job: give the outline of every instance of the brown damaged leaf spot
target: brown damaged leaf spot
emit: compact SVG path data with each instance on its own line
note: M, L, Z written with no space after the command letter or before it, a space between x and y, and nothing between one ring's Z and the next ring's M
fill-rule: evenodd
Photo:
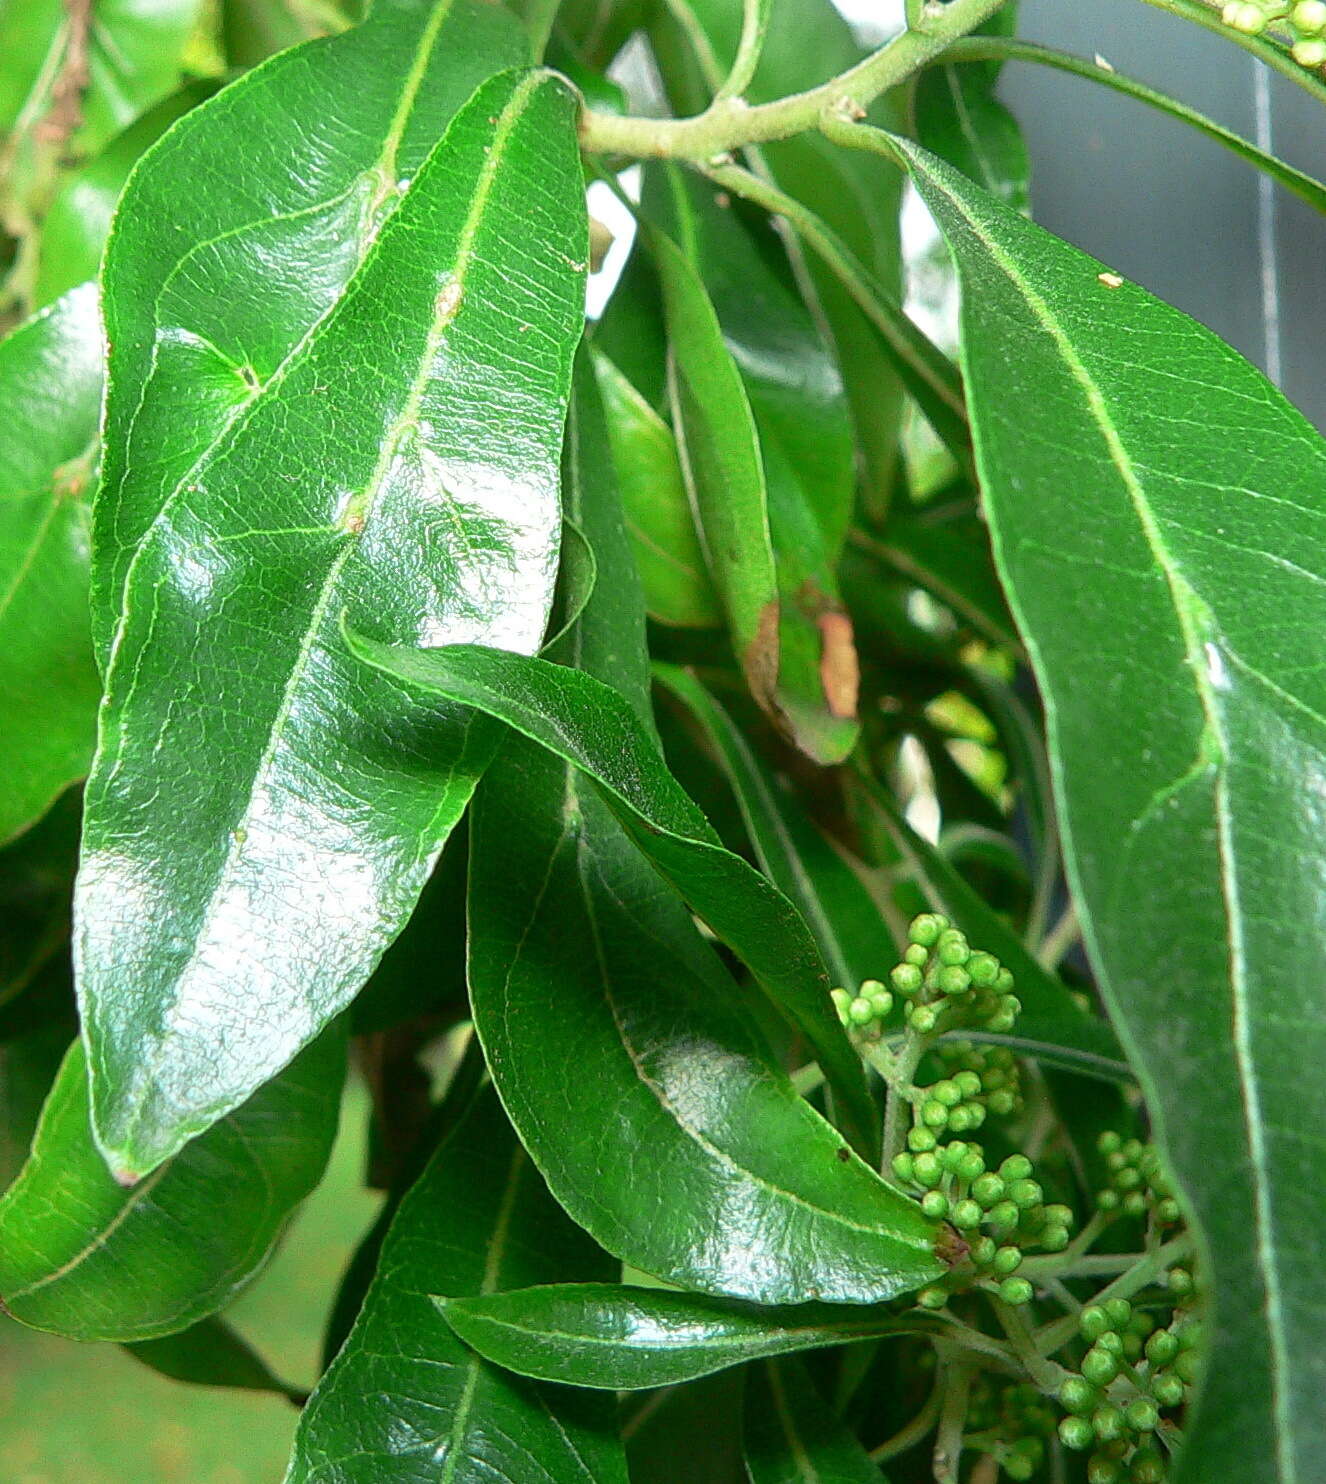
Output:
M848 616L840 611L829 611L821 614L817 620L822 642L820 665L820 678L828 710L835 719L852 720L857 716L860 673L852 625Z
M763 710L776 717L781 713L775 697L779 666L779 640L780 606L777 600L770 600L761 611L756 631L742 658L742 667L753 697Z

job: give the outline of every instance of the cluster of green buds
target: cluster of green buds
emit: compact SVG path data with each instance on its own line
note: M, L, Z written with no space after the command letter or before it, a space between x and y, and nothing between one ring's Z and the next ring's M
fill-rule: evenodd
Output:
M1109 1172L1110 1184L1096 1195L1097 1208L1105 1214L1141 1217L1149 1213L1160 1226L1173 1226L1181 1221L1182 1213L1155 1147L1134 1138L1125 1140L1118 1132L1108 1131L1099 1136L1097 1145Z
M1074 1215L1068 1206L1046 1202L1030 1160L1023 1154L1010 1155L995 1169L987 1169L983 1149L965 1140L954 1140L941 1146L931 1144L924 1125L912 1129L908 1148L893 1159L893 1172L898 1181L918 1193L923 1212L937 1220L946 1220L958 1232L966 1251L942 1280L921 1290L916 1301L923 1308L945 1308L953 1294L978 1287L994 1292L1005 1302L1016 1306L1030 1302L1035 1291L1030 1281L1018 1273L1029 1247L1056 1254L1069 1246Z
M1011 1030L1022 1005L1012 993L1013 977L992 953L972 950L965 936L941 914L922 913L909 926L909 946L889 977L893 989L903 999L906 1028L924 1037L959 1028L979 1026L997 1034Z
M1020 1073L1016 1056L1007 1046L977 1045L969 1040L941 1042L932 1048L931 1055L943 1066L947 1079L961 1080L970 1088L973 1076L979 1084L979 1091L971 1094L971 1101L979 1103L989 1114L999 1117L1008 1117L1018 1111L1022 1103Z
M1167 1477L1164 1452L1157 1446L1157 1437L1173 1424L1164 1416L1185 1406L1195 1379L1198 1326L1188 1315L1171 1309L1169 1323L1163 1327L1154 1316L1153 1306L1137 1307L1120 1297L1084 1307L1079 1316L1079 1331L1087 1347L1078 1372L1064 1379L1058 1397L1067 1415L1058 1425L1059 1438L1067 1448L1092 1454L1087 1463L1088 1484L1161 1484Z
M1225 25L1245 35L1257 36L1274 29L1289 43L1292 57L1303 67L1314 70L1326 65L1326 0L1231 0L1222 9L1222 20Z
M1036 1477L1045 1462L1047 1442L1055 1432L1056 1414L1037 1387L1029 1383L1000 1384L987 1374L973 1385L967 1413L965 1447L994 1456L1006 1477L1021 1484Z
M893 1009L894 998L882 981L869 979L863 982L855 995L840 987L832 990L831 995L841 1021L849 1031L863 1038L878 1039L883 1030L883 1024Z

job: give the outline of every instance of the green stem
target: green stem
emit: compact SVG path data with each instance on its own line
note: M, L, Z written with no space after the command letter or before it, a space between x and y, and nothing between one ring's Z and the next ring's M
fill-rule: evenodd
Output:
M1191 1236L1184 1234L1174 1238L1156 1251L1132 1262L1131 1266L1097 1295L1093 1302L1099 1304L1115 1298L1129 1299L1156 1280L1173 1265L1191 1255L1193 1248ZM1034 1338L1038 1354L1043 1356L1052 1354L1072 1339L1077 1332L1076 1316L1068 1316L1043 1327ZM1023 1266L1027 1267L1039 1259L1032 1259Z
M1081 935L1080 923L1074 905L1071 901L1060 918L1046 934L1036 951L1037 960L1046 971L1054 972L1066 955L1078 941Z
M734 97L718 98L704 113L685 119L653 119L613 116L586 109L580 123L581 145L587 152L617 154L636 158L665 157L707 161L749 145L780 139L816 128L822 113L829 109L860 116L879 95L907 80L955 40L969 33L1001 8L1006 0L949 0L944 6L926 5L921 28L908 30L843 74L814 89L753 107Z
M939 1417L944 1391L942 1384L937 1380L920 1412L886 1441L869 1452L872 1462L881 1463L908 1451L926 1438L935 1427Z
M1270 67L1288 77L1320 102L1326 103L1326 84L1321 77L1296 63L1287 50L1262 37L1249 36L1224 25L1219 8L1208 5L1202 0L1142 0L1153 7L1190 21L1213 32L1249 52Z
M963 1435L969 1403L972 1368L962 1361L950 1361L942 1371L939 1383L943 1391L933 1458L933 1473L935 1484L958 1484L963 1446Z
M997 1318L1006 1335L1015 1354L1024 1366L1032 1381L1046 1394L1055 1395L1068 1373L1064 1368L1046 1358L1045 1352L1038 1346L1037 1339L1018 1310L998 1297L991 1295L991 1303ZM1076 1328L1076 1316L1070 1320L1060 1322L1071 1322Z
M743 0L742 28L737 52L727 77L717 90L714 101L741 97L750 85L759 64L767 28L770 0Z
M1031 42L1004 38L969 37L957 41L943 54L943 63L1023 61L1051 68L1101 84L1185 123L1276 179L1279 183L1319 211L1326 212L1326 186L1183 103L1140 82L1120 74L1099 61L1092 61Z
M526 12L526 26L532 57L535 62L541 62L546 51L560 5L562 0L530 0Z
M886 1084L886 1098L882 1145L881 1168L887 1178L892 1178L892 1163L895 1156L903 1150L906 1134L903 1119L904 1108L910 1113L912 1104L912 1083L919 1064L932 1039L907 1031L901 1048L888 1070L880 1069Z

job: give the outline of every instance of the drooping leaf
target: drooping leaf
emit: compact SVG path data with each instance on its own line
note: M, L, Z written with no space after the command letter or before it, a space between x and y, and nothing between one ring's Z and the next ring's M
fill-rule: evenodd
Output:
M916 1331L915 1315L904 1319L890 1309L821 1304L769 1307L664 1290L601 1284L559 1283L470 1299L437 1300L448 1323L466 1343L493 1362L522 1375L579 1386L616 1390L636 1390L680 1383L758 1358Z
M97 758L88 787L76 939L97 1136L114 1168L143 1174L232 1107L348 1003L404 921L493 744L494 732L453 709L411 703L398 684L366 674L343 649L341 614L385 639L477 639L534 650L551 603L559 522L556 461L573 350L582 329L585 216L571 92L549 73L505 74L480 89L418 171L367 257L314 328L276 364L272 334L227 362L239 325L173 331L160 345L136 412L126 406L148 321L135 310L144 275L134 258L160 177L203 134L226 137L229 91L183 120L134 174L108 253L105 282L112 344L105 478L98 498L102 617L116 611ZM159 297L154 311L202 328L218 313L191 273ZM387 29L339 74L343 90L364 79ZM261 69L234 91L272 79L299 51ZM417 71L446 25L426 24ZM164 440L151 459L141 444L151 426ZM224 241L244 265L243 232ZM350 36L309 46L322 58ZM539 211L539 237L525 235L531 210Z
M794 797L789 797L719 703L692 674L675 666L657 665L654 675L687 706L705 732L737 797L742 815L763 870L794 901L813 933L834 983L854 990L864 979L881 976L892 963L894 945L880 911L861 879L808 818Z
M429 1295L469 1296L556 1277L593 1279L612 1265L554 1204L489 1088L438 1150L392 1219L372 1284L348 1340L314 1392L301 1420L286 1484L413 1484L424 1479L477 1484L500 1478L527 1484L625 1484L625 1465L608 1399L566 1389L541 1388L484 1362L452 1335Z
M1238 1475L1300 1484L1326 1469L1318 1336L1326 1284L1315 1256L1323 1209L1316 1171L1326 1087L1315 1071L1326 1055L1321 999L1323 824L1318 791L1326 754L1326 693L1314 653L1326 589L1323 441L1256 370L1204 328L988 198L914 146L896 143L955 251L964 283L965 354L987 508L1001 571L1045 697L1065 853L1087 944L1105 996L1140 1074L1158 1132L1202 1230L1212 1342L1204 1386L1176 1475L1185 1482Z
M739 952L779 1008L807 1037L830 1078L847 1099L847 1110L863 1136L873 1121L860 1064L833 1011L826 976L813 939L795 908L767 879L721 845L707 821L669 773L654 740L621 694L583 670L476 646L421 650L385 645L351 633L348 640L357 657L406 683L497 717L589 776L641 851L670 880L717 935Z
M299 1392L277 1378L256 1351L229 1325L219 1318L209 1317L181 1331L156 1338L126 1344L124 1348L141 1363L174 1380L196 1385L275 1392L301 1406L304 1399Z
M88 613L88 492L92 477L102 385L102 336L95 284L86 283L0 341L0 604L0 777L0 843L37 820L61 791L86 773L92 754L100 687L92 652Z
M0 1296L11 1313L25 1324L84 1340L136 1341L180 1331L221 1308L261 1269L293 1210L321 1178L335 1137L345 1063L344 1030L333 1025L274 1080L183 1152L128 1189L112 1179L90 1135L87 1068L80 1042L71 1047L42 1113L29 1162L0 1203Z
M855 479L850 415L838 369L806 308L769 266L743 226L707 185L692 181L671 166L648 177L644 203L669 229L711 302L725 345L741 375L756 430L777 590L776 676L766 707L801 750L824 764L842 761L856 741L857 662L850 623L838 592L836 568L854 503ZM693 415L683 421L707 442L723 438L727 409L692 377ZM700 467L692 469L692 491L701 515L723 497ZM684 276L664 268L671 327ZM710 539L710 560L717 567L724 562L724 546ZM684 351L673 347L679 367Z
M596 353L594 364L604 405L612 456L635 560L641 575L647 612L659 622L682 627L707 627L721 625L722 615L698 537L678 458L675 437L665 422L605 354Z
M213 79L198 79L171 94L115 135L100 153L64 181L43 220L39 246L39 262L32 302L41 307L77 285L96 277L116 202L135 163L170 125L218 90Z
M558 1200L603 1246L635 1267L682 1285L769 1302L796 1302L820 1297L867 1303L921 1285L939 1266L932 1251L937 1232L915 1206L878 1178L795 1092L733 1000L737 991L683 908L573 763L524 739L511 739L480 788L472 820L469 936L471 995L475 1024L507 1110ZM597 742L629 737L632 754L653 766L642 604L599 427L586 389L578 399L568 446L568 498L598 555L602 577L580 623L557 652L584 668L559 673L616 698L614 733L597 733ZM715 848L660 835L720 865L709 884L737 900L742 879Z
M884 1477L853 1434L831 1411L798 1360L772 1360L750 1370L746 1395L745 1458L751 1484L884 1484Z

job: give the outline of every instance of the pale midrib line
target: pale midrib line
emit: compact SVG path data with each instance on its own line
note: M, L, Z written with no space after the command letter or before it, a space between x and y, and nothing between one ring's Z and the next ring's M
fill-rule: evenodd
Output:
M775 1366L769 1365L766 1370L781 1430L788 1445L793 1454L798 1471L805 1484L821 1484L822 1477L810 1457L790 1411L781 1375Z
M240 819L249 819L256 800L268 780L297 693L346 564L358 548L360 538L348 534L347 544L328 570L299 647ZM457 246L454 271L448 283L462 294L480 224L499 169L504 162L506 144L530 92L539 85L539 75L532 75L518 85L503 110L484 161ZM406 403L383 441L376 465L364 489L363 529L371 519L387 473L407 432L415 425L441 338L462 306L456 298L449 307L435 314ZM242 847L231 828L229 844L206 909L193 936L194 943L205 939ZM152 1084L165 1054L164 1038L158 1037L146 1066L140 1069L139 1086ZM142 1098L123 1144L127 1149L146 1112L147 1100ZM178 1009L178 992L172 999L171 1011Z
M902 1332L897 1322L845 1321L831 1328L819 1326L780 1326L778 1338L772 1341L758 1337L728 1336L702 1337L680 1341L664 1338L651 1342L634 1335L628 1347L625 1341L510 1320L479 1310L478 1317L486 1324L514 1335L570 1341L586 1349L600 1348L616 1353L625 1348L660 1354L684 1356L693 1351L737 1351L757 1357L763 1354L786 1353L780 1349L784 1336L795 1348L813 1348L799 1343L807 1337L815 1337L827 1347L853 1338L862 1340ZM464 1300L456 1306L464 1310Z
M78 1267L95 1252L104 1248L114 1234L150 1193L172 1167L167 1163L160 1166L129 1193L120 1209L101 1231L93 1235L86 1245L64 1263L44 1276L4 1296L11 1303L56 1282Z
M596 964L605 999L622 1047L638 1079L682 1132L717 1163L760 1189L812 1213L816 1219L834 1224L873 1239L896 1243L900 1247L924 1253L924 1245L884 1226L866 1226L835 1210L816 1205L805 1197L784 1188L740 1164L724 1150L712 1142L706 1134L683 1119L663 1088L646 1071L620 1017L603 951L603 940L593 902L593 890L586 881L583 860L586 844L582 836L577 842L578 873L592 933ZM611 891L606 882L601 882L602 888L624 912L629 910Z
M502 1195L489 1244L479 1290L481 1296L490 1294L496 1289L510 1236L512 1219L527 1157L522 1144L517 1140L508 1169ZM449 1484L454 1479L459 1461L459 1442L467 1427L483 1362L478 1354L472 1352L468 1360L466 1377L448 1441L443 1471L438 1484Z
M1221 761L1216 768L1216 811L1221 863L1221 884L1231 936L1229 969L1233 1017L1233 1047L1240 1074L1240 1093L1251 1156L1250 1171L1257 1222L1255 1249L1267 1297L1268 1333L1278 1473L1287 1484L1299 1478L1292 1448L1292 1413L1286 1381L1290 1368L1283 1330L1283 1308L1273 1214L1265 1173L1267 1152L1261 1114L1260 1083L1251 1050L1246 966L1228 788L1228 745L1203 655L1203 642L1194 625L1189 603L1196 593L1170 554L1128 453L1110 415L1106 399L1049 306L961 200L938 183L938 187L1026 301L1028 308L1054 343L1080 389L1125 488L1147 543L1168 584L1190 668L1208 728L1221 740Z

